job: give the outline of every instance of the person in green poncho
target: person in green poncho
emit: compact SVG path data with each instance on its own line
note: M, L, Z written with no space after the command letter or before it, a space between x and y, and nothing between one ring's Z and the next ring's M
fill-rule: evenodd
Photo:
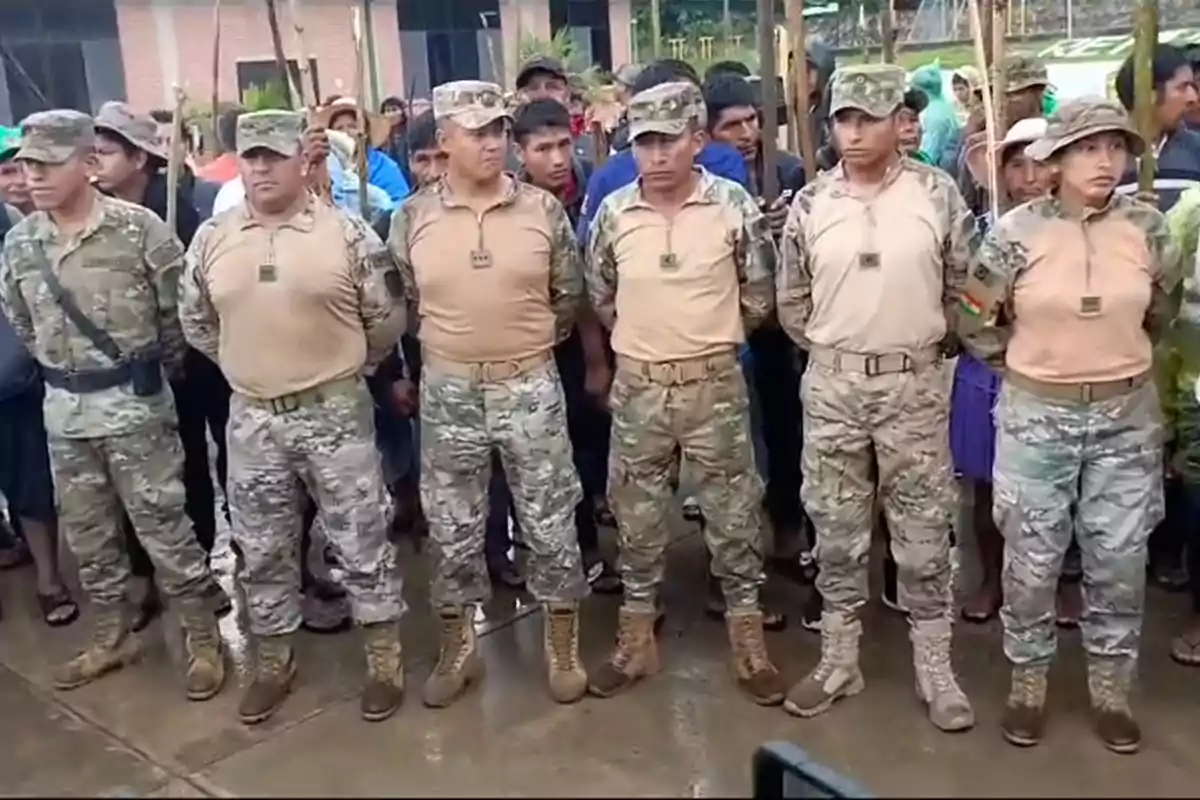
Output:
M1043 92L1042 101L1042 106L1043 116L1049 118L1057 109L1059 104L1055 93L1055 89L1051 86L1046 86Z
M918 68L912 75L911 86L923 92L927 101L925 108L920 114L920 121L923 130L920 149L934 165L949 168L953 163L960 139L961 127L953 104L944 96L942 69L937 61Z
M23 170L15 160L15 157L20 145L20 133L18 128L0 126L0 203L11 205L23 214L28 214L33 210L32 203L25 181Z

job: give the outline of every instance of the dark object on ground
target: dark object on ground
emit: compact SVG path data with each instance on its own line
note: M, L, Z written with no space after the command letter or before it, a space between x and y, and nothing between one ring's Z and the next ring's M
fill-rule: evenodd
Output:
M782 800L786 798L871 798L870 794L849 779L824 766L817 763L801 748L786 742L768 742L757 749L752 760L753 796L755 800Z

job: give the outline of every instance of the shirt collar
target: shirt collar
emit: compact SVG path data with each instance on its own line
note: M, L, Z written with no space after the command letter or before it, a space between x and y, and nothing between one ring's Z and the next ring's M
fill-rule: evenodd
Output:
M699 179L696 184L691 195L684 201L683 206L695 204L709 204L719 202L713 190L716 184L716 178L702 166L697 164L693 168L693 172L699 175ZM654 208L643 198L641 176L637 180L637 192L631 207L650 209Z
M304 233L310 232L314 229L318 200L311 193L307 193L305 205L289 218L279 223L278 228L289 228ZM240 206L240 229L245 230L263 226L252 214L248 199Z
M505 171L501 178L506 181L505 189L501 197L493 204L492 208L504 206L514 202L520 189L521 181L515 174ZM436 183L436 190L445 208L469 208L467 204L455 198L449 185L444 176Z

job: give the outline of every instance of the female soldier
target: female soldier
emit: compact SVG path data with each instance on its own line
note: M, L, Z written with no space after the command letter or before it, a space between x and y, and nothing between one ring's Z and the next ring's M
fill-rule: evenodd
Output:
M963 297L963 338L971 353L1004 371L996 417L997 435L994 475L994 517L1005 538L1002 615L1005 653L1013 666L1011 689L1002 723L1003 735L1015 745L1035 745L1042 735L1048 670L1055 651L1054 596L1065 553L1074 534L1081 549L1086 610L1081 626L1088 663L1088 686L1099 736L1109 749L1124 753L1137 751L1142 736L1128 705L1142 624L1147 538L1162 515L1162 416L1151 370L1152 345L1172 316L1180 269L1159 211L1113 192L1130 156L1140 155L1145 145L1120 107L1106 100L1066 102L1050 119L1046 136L1027 147L1027 154L1056 168L1056 186L1050 194L1006 213L989 235Z

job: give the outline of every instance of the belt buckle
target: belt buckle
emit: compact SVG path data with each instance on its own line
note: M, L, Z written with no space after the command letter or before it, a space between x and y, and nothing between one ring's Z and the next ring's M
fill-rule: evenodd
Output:
M864 372L867 377L875 377L881 375L881 357L878 355L869 355L864 358Z
M300 406L299 397L294 395L286 395L276 398L272 398L269 402L272 413L277 415L291 413L297 410Z
M520 364L515 361L503 361L499 362L485 362L478 365L479 380L483 382L496 383L516 377L520 371Z

